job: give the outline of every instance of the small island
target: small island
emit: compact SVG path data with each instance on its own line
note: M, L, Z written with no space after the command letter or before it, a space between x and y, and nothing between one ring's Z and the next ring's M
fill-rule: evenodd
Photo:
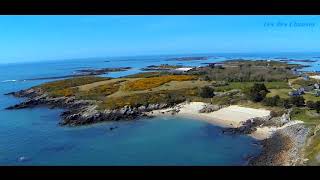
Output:
M74 74L62 76L43 77L37 78L23 79L26 80L48 80L55 79L70 78L79 77L90 76L101 75L106 74L110 72L115 72L126 71L132 68L130 67L121 67L117 68L111 68L93 69L92 68L76 70Z
M206 56L200 56L198 57L184 57L172 58L166 60L168 61L196 61L207 60L210 58Z
M283 59L279 61L284 62L304 62L309 63L318 62L316 60L302 59Z
M201 67L196 67L182 72L168 71L160 66L150 66L145 68L157 69L157 71L140 73L118 78L110 78L95 76L105 70L92 71L83 69L81 73L88 73L92 76L75 77L46 83L24 90L6 94L26 98L24 102L5 108L9 110L46 106L50 108L61 108L66 109L61 115L60 126L81 126L106 121L135 120L141 117L168 116L186 116L201 120L224 127L222 133L233 134L245 134L260 140L263 147L262 154L249 160L249 165L294 165L317 164L320 140L319 128L320 120L320 80L314 77L318 75L297 71L305 66L297 64L290 64L286 62L266 60L229 60L215 64L211 64Z
M172 65L166 64L163 64L159 65L151 65L144 68L141 68L142 71L160 71L164 72L165 71L178 73L181 72L185 72L190 70L194 68L195 67L188 67L180 65Z

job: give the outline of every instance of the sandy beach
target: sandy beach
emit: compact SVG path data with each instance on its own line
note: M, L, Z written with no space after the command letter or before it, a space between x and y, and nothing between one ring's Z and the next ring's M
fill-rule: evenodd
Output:
M199 111L206 104L202 102L191 102L189 103L183 103L176 106L180 111L174 116L177 116L195 119L202 120L224 128L235 128L240 127L242 123L249 119L257 117L266 117L270 115L270 111L263 109L257 109L238 106L234 105L220 109L220 110L209 113L199 113ZM277 130L281 128L277 127L258 127L257 130L249 135L250 136L256 139L261 140L268 138ZM158 116L166 116L171 115L170 111L171 112L174 108L167 108L169 109L158 110L152 111L151 115ZM297 122L293 122L289 124L295 123L299 123Z

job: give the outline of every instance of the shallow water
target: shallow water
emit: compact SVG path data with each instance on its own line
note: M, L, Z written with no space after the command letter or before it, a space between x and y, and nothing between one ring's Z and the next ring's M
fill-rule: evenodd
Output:
M98 58L94 59L61 61L34 63L0 65L0 165L244 165L247 156L259 154L260 149L255 140L246 136L238 136L223 135L220 128L202 121L172 117L166 118L141 119L136 121L116 122L103 123L90 126L76 128L58 127L59 115L63 110L55 109L39 108L16 110L4 110L5 107L15 104L23 100L3 95L8 92L22 90L49 80L23 81L11 81L34 78L67 75L72 74L75 70L89 67L94 68L130 66L134 67L131 71L110 73L104 76L117 77L139 72L139 68L150 65L163 64L180 64L197 66L205 62L215 62L230 58L245 58L258 59L272 57L283 57L283 55L238 55L230 54L226 56L221 56L205 61L165 61L166 57L156 57L108 58ZM319 56L315 54L304 55L293 55L289 58L303 59ZM318 69L318 63L313 63L312 69ZM111 131L110 127L119 127ZM111 62L103 62L107 59Z

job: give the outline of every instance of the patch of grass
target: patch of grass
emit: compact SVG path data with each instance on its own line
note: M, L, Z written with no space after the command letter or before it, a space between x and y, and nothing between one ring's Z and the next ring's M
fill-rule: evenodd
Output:
M74 87L71 88L70 86L70 88L58 89L48 92L50 96L55 97L66 97L75 96L78 91L78 89Z
M233 104L238 100L234 98L236 97L230 96L216 96L211 99L211 100L213 104L224 105L229 105Z
M305 156L309 159L307 163L309 165L319 165L320 163L316 158L320 155L320 133L318 132L316 132L314 136L311 137L310 144L306 147L305 152Z
M100 85L90 89L87 91L81 91L77 94L77 98L80 99L85 99L98 100L103 98L118 91L120 86L121 81L117 81L119 82L116 82Z
M320 101L320 97L316 97L314 94L306 93L308 94L304 94L303 97L305 98L305 102L308 101L314 101L312 102Z
M267 97L272 97L277 95L281 98L289 98L289 97L288 93L293 90L289 89L269 89L270 93L267 94Z
M293 80L292 79L291 83L295 88L300 87L304 87L312 85L316 83L319 83L319 80L318 80L311 78L309 80L305 80L302 78L298 78Z
M131 91L147 90L148 89L155 88L171 81L185 81L197 79L197 76L185 75L166 75L168 76L154 77L141 79L125 83L124 90Z
M146 93L137 93L124 96L116 97L108 97L104 99L102 103L99 104L99 108L102 109L115 109L125 107L123 106L138 107L144 105L152 104L156 104L163 103L171 105L173 104L182 102L193 96L197 96L198 94L197 88L192 88L194 89L183 89L177 90L163 91L165 90L155 92L151 91Z
M291 119L294 120L299 120L303 121L308 125L316 125L320 123L320 115L318 114L317 114L315 110L311 110L304 108L294 108L291 114Z

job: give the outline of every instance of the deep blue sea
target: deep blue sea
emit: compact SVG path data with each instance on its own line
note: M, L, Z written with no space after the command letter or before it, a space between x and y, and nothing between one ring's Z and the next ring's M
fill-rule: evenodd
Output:
M257 145L255 140L247 136L234 136L222 134L220 128L202 121L170 117L165 118L141 119L127 122L109 122L74 128L58 126L60 109L39 108L16 110L3 110L6 107L24 100L2 94L34 86L51 80L43 80L23 81L27 79L55 76L69 75L79 69L129 66L134 68L128 71L111 73L103 76L118 77L139 72L141 68L149 65L166 64L178 64L194 66L199 66L207 62L217 62L223 60L236 58L257 59L271 59L279 57L298 59L309 59L320 60L320 53L311 53L307 54L299 53L283 53L281 54L213 54L211 59L204 61L166 61L166 59L180 56L157 56L92 58L41 62L25 63L0 64L0 165L245 165L247 157L256 155L260 153L261 147ZM308 70L316 71L320 69L320 65L316 61ZM111 131L109 127L119 126Z

